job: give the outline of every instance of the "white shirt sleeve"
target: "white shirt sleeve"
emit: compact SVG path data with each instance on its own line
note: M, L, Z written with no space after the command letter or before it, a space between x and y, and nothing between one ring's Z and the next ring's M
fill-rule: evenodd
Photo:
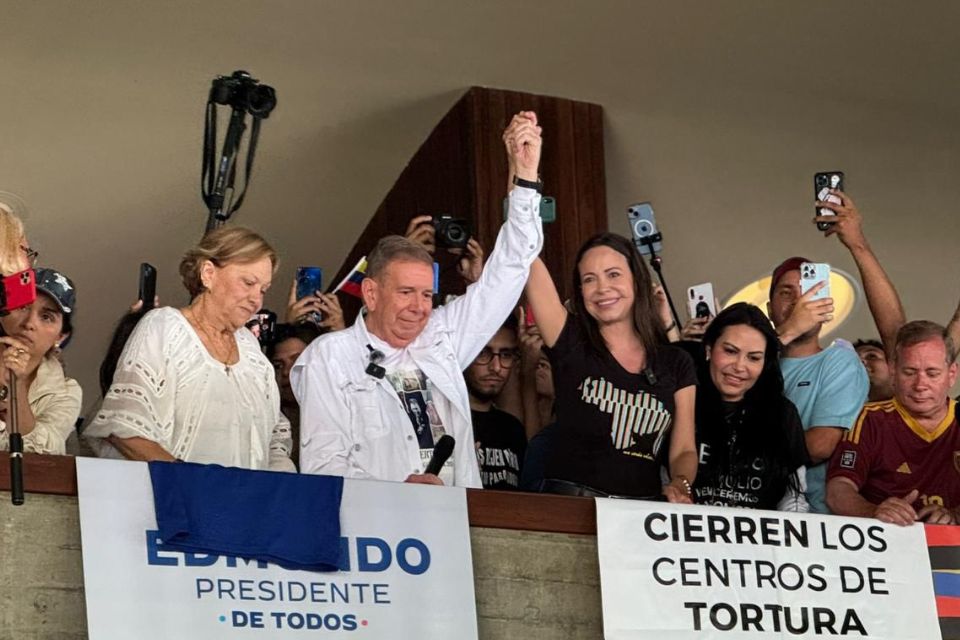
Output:
M146 315L138 324L124 348L117 366L113 381L99 410L91 423L84 430L84 437L102 439L112 435L122 438L140 437L156 442L172 453L171 449L175 415L176 386L176 367L165 352L165 323L160 313L164 310L156 310Z
M477 282L469 286L464 295L441 307L435 313L441 314L443 323L453 332L453 340L461 370L467 367L509 316L519 299L527 280L531 263L540 253L543 243L542 223L539 214L541 195L532 189L517 187L510 193L508 218L501 228L494 247Z

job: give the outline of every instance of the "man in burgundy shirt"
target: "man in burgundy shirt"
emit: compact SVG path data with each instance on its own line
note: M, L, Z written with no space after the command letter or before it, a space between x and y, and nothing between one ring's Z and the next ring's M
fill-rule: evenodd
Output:
M893 366L894 399L888 401L867 403L853 428L848 432L832 456L828 473L827 503L832 512L840 515L874 517L884 522L906 525L919 520L940 524L956 524L960 519L960 433L955 412L955 403L948 394L957 377L956 350L945 329L936 323L918 320L904 325L897 334Z

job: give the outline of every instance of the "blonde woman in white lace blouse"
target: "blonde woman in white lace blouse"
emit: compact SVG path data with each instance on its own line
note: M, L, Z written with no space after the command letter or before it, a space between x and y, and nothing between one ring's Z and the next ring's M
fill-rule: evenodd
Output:
M295 470L289 456L292 446L289 423L280 411L280 401L273 368L244 324L261 308L264 293L270 285L276 266L276 253L264 239L246 228L226 227L210 232L181 262L180 273L193 301L184 309L162 308L149 312L138 324L121 355L111 386L97 415L83 433L102 456L121 455L134 460L180 460L256 469Z

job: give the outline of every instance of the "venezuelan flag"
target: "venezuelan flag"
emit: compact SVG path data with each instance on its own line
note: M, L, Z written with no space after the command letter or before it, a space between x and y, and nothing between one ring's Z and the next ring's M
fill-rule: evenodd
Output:
M960 526L936 525L924 525L931 565L937 608L943 639L960 638Z
M334 293L341 291L347 294L358 298L362 298L361 289L361 283L366 276L367 262L365 255L357 263L349 275L341 281L333 291Z

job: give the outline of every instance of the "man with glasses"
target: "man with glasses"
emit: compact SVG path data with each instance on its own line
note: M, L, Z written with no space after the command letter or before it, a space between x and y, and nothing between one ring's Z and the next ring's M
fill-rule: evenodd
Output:
M463 373L469 394L473 427L482 484L485 489L517 490L526 448L525 430L520 421L512 415L495 407L494 400L501 393L511 374L520 361L516 319L512 315L477 356L472 363Z

